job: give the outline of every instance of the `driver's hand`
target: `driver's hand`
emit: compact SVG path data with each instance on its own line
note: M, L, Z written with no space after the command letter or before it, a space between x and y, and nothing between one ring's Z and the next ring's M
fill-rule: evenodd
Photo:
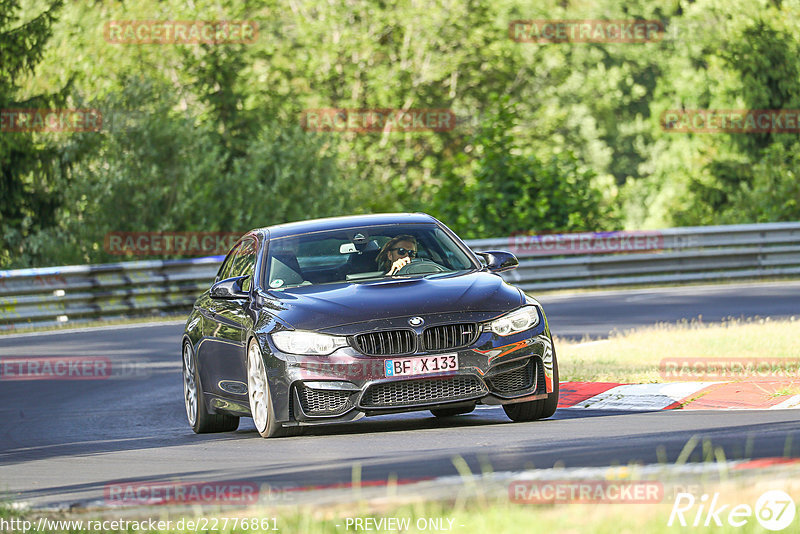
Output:
M405 256L395 261L392 265L390 269L385 275L394 275L398 271L404 266L410 263L411 259L407 256Z

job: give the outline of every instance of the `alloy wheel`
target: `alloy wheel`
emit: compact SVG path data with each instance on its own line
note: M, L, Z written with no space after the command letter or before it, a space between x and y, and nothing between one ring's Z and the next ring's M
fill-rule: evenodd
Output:
M257 343L251 343L248 353L248 393L252 415L257 429L262 432L266 429L268 417L268 397L267 390L266 375L261 354Z
M194 426L196 422L197 412L197 403L198 399L194 363L191 349L189 344L185 342L183 352L183 370L184 388L185 406L187 415L190 425Z

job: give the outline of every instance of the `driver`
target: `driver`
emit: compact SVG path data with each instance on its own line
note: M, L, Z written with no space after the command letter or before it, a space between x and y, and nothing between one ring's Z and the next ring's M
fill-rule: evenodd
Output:
M376 258L379 268L383 270L387 270L386 276L394 275L404 266L410 263L412 259L417 256L417 242L415 237L410 235L398 235L387 242L382 248Z

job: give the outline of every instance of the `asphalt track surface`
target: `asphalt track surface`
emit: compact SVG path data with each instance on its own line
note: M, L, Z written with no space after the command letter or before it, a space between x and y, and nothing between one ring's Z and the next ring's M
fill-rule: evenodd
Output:
M104 380L0 381L0 489L8 498L38 506L103 503L105 485L124 482L212 481L252 481L278 487L317 486L351 481L354 464L361 464L361 480L385 480L392 474L403 480L457 474L451 458L460 454L475 473L488 466L495 471L514 471L528 468L598 466L640 462L675 461L686 442L694 435L722 447L728 459L800 455L800 417L797 410L765 411L702 411L632 412L561 409L548 421L511 424L500 407L481 407L471 414L438 421L426 412L366 418L354 423L309 429L299 437L269 440L260 439L250 419L243 419L238 432L195 436L187 425L182 399L179 346L182 324L170 324L0 337L0 357L45 357L94 356L108 358L124 375ZM768 317L800 316L800 283L787 283L604 292L542 298L554 334L571 337L601 337L616 329L702 317L707 323L729 317ZM701 461L699 446L689 460Z

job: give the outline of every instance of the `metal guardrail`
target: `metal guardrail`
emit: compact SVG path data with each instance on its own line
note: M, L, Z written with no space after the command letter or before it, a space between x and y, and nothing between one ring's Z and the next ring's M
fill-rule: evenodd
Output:
M693 282L726 279L790 277L800 275L800 222L698 227L685 227L646 232L611 232L591 234L573 234L571 243L577 242L574 250L563 246L559 249L556 237L545 243L548 236L518 236L510 238L477 240L468 243L475 250L488 250L494 248L510 248L520 260L520 266L507 274L506 279L527 291ZM639 236L644 243L630 245L625 253L611 250L613 244L626 236ZM582 239L594 235L601 246L593 248L593 254L581 254Z
M0 271L0 330L57 325L131 316L175 313L189 310L197 296L207 289L215 276L223 257L219 256L188 260L124 262L109 264L40 268Z
M466 241L473 250L512 250L520 260L519 268L503 274L505 279L527 291L660 284L750 278L792 277L800 275L800 222L678 228L644 232L609 232L509 237ZM187 260L122 262L111 264L42 268L0 271L0 329L14 329L140 315L176 313L189 310L197 295L208 288L218 269L222 256Z

